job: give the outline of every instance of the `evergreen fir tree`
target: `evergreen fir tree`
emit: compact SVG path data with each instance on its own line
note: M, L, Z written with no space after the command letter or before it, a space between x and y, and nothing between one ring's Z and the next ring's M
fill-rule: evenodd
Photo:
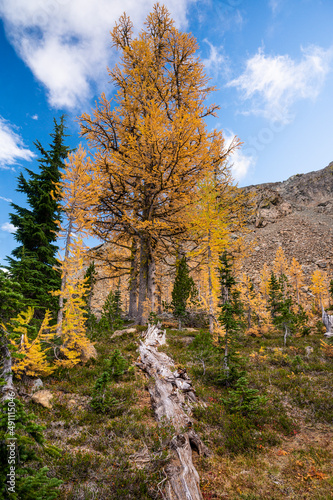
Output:
M196 293L196 289L195 284L193 278L189 275L189 270L185 256L181 256L183 257L178 261L176 271L176 275L172 292L172 298L171 305L173 309L173 313L179 322L179 329L181 329L181 325L182 321L185 317L186 313L186 308L187 302L190 297L194 297Z
M22 306L23 300L23 296L19 293L20 285L17 283L12 281L9 275L0 269L0 384L2 387L2 397L5 397L6 392L14 388L13 384L12 365L12 358L11 353L8 347L9 341L6 329L6 325L9 320L18 313Z
M24 208L12 203L15 213L10 214L10 221L16 228L15 239L20 244L12 253L13 257L8 257L10 273L16 281L20 283L21 291L28 305L35 306L36 316L41 316L41 310L48 309L53 310L57 309L57 298L50 295L50 292L60 288L60 274L56 268L58 264L56 257L58 248L55 243L59 229L58 222L60 218L60 194L55 192L55 184L60 181L60 174L69 150L64 144L64 117L61 117L58 124L54 119L54 132L51 136L53 140L48 151L37 141L35 145L40 154L38 174L26 168L29 177L27 180L21 172L18 178L18 186L17 191L26 194L29 208Z
M84 277L86 281L85 280L87 291L87 295L86 293L85 299L87 304L87 308L88 316L91 312L91 304L94 288L94 286L97 280L97 273L94 261L88 267Z
M87 290L85 297L87 317L86 322L87 331L91 334L97 325L97 320L96 316L92 313L91 309L91 305L94 289L95 284L97 280L97 273L94 260L89 266L84 276Z
M20 284L12 280L9 274L0 269L0 322L4 324L12 318L22 308L23 298L22 294L20 292Z
M278 328L282 330L284 334L284 345L286 345L287 338L295 329L298 322L304 323L304 312L300 309L299 317L293 310L293 303L292 298L288 292L288 281L285 275L280 276L279 281L272 271L269 283L269 299L268 301L272 316L273 324Z
M103 313L99 324L100 328L104 328L113 332L117 328L121 327L123 324L121 317L121 294L119 286L114 292L111 290L103 306Z
M40 467L41 458L35 453L42 449L54 455L60 455L60 450L52 446L48 446L43 435L44 428L36 422L37 418L34 414L28 413L25 409L23 404L19 399L15 399L15 454L16 458L15 481L15 492L8 491L10 466L8 458L8 419L9 408L8 401L0 402L0 499L27 500L54 500L59 497L59 486L64 482L54 477L49 478L48 467Z
M271 314L273 321L273 323L275 318L276 318L280 303L281 303L282 299L282 292L280 284L278 280L273 272L271 272L271 276L269 280L268 286L269 292L268 304L268 308Z
M232 267L232 258L227 252L223 252L220 256L219 261L219 275L221 295L219 297L221 301L220 308L219 323L224 327L225 331L224 360L224 367L225 379L229 379L231 372L231 368L229 364L230 358L235 358L234 354L230 349L230 344L232 341L235 334L241 329L243 322L241 317L243 312L243 307L240 298L240 292L237 290L235 276L234 278ZM237 371L237 366L233 367L233 371Z

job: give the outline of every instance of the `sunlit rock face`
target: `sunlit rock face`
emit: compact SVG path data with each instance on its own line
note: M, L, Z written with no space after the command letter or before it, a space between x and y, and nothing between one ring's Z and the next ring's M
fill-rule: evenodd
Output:
M246 189L254 194L256 207L255 215L251 221L252 231L247 239L253 243L254 252L244 263L244 270L256 280L264 262L270 265L274 259L277 250L280 245L289 261L294 257L302 264L304 275L310 277L315 269L321 269L327 271L329 275L333 277L333 161L326 168L305 174L294 175L287 180L282 182L270 183L247 187Z

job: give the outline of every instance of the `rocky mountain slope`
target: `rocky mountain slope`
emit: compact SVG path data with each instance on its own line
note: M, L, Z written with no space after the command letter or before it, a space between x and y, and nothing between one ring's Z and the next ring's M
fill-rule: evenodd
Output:
M260 184L245 188L254 195L256 210L248 240L253 243L254 249L253 253L245 262L245 268L255 279L264 262L269 263L273 261L277 248L282 247L288 259L294 257L302 264L305 275L310 275L317 268L325 269L331 276L333 269L333 161L326 168L305 174L297 174L282 182Z

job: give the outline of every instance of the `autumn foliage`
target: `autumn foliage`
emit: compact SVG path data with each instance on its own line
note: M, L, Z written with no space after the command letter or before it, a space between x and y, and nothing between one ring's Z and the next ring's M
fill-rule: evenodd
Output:
M218 107L214 105L206 106L204 102L213 89L208 84L203 65L196 56L197 45L193 35L177 31L165 7L157 4L147 18L144 29L134 39L132 22L125 14L111 33L113 43L120 53L120 64L109 70L110 77L117 90L113 103L109 101L103 93L93 115L83 114L81 118L82 135L87 138L93 154L94 171L99 183L99 200L87 205L87 210L95 215L93 226L95 234L128 251L135 249L137 260L137 269L131 265L128 271L137 274L138 281L137 313L137 322L142 323L145 301L150 301L150 308L154 311L156 262L162 253L175 246L175 241L183 244L187 237L189 221L184 210L196 201L199 187L209 175L222 175L226 168L226 154L222 133L216 130L208 131L204 118L214 115Z

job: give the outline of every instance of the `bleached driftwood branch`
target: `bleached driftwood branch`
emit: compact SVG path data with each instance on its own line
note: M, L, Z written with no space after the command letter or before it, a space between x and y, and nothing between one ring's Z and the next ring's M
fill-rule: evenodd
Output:
M191 404L197 401L190 379L187 374L185 369L176 369L173 360L163 352L158 352L157 347L166 343L165 332L162 332L159 326L149 325L144 340L139 347L140 359L137 365L151 377L155 382L154 386L149 389L152 404L157 421L167 420L174 426L176 433L171 439L170 448L175 451L174 458L166 470L168 477L165 488L165 495L167 500L202 500L199 484L199 475L192 462L192 449L201 454L207 455L209 451L192 428L191 416Z

